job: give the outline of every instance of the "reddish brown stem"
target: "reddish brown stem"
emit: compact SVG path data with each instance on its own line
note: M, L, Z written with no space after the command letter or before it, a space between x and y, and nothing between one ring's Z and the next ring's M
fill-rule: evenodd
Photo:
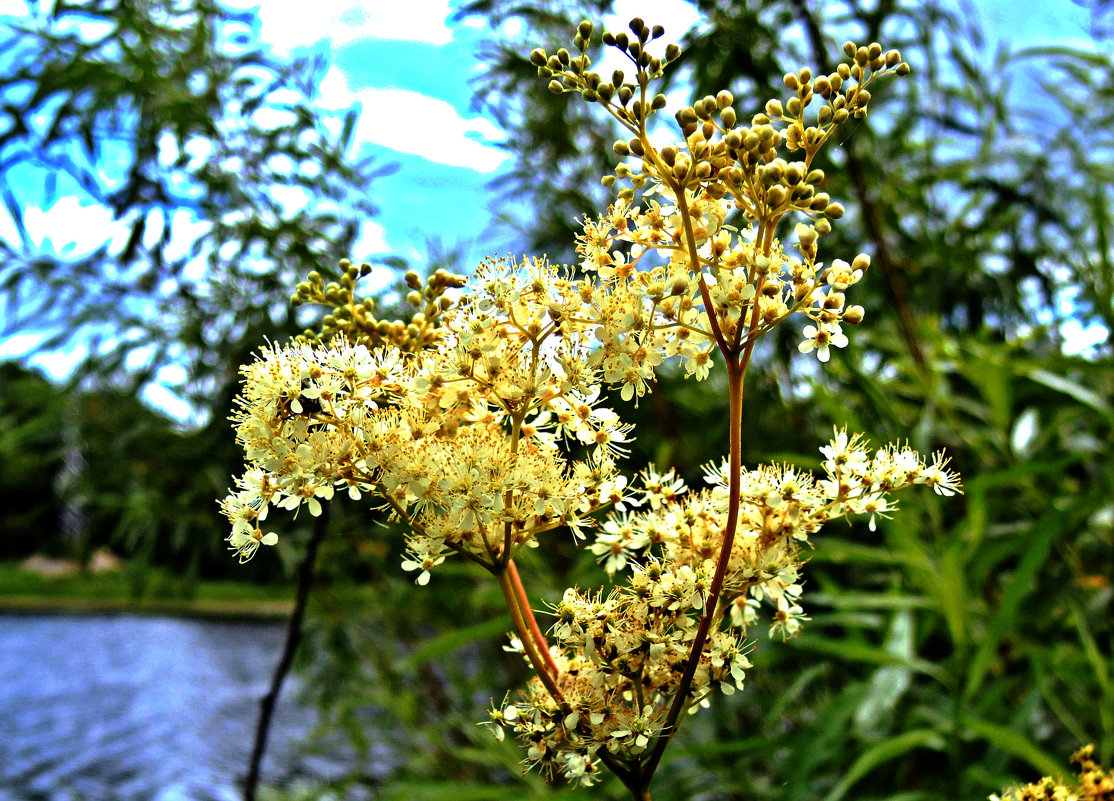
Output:
M563 702L563 696L555 680L555 676L549 672L526 623L519 600L510 578L508 569L497 569L494 574L502 591L513 622L516 634L521 642L527 658L538 677L552 697L559 702Z
M551 674L555 678L560 675L560 670L553 657L546 639L539 626L533 613L526 593L515 564L513 560L509 560L507 566L508 578L515 592L521 610L529 631Z
M704 614L698 627L682 677L668 712L662 731L648 760L643 764L640 776L640 786L648 787L668 744L675 733L678 719L683 709L705 646L725 579L739 514L741 489L741 433L743 386L745 371L736 353L726 356L729 385L729 430L730 444L729 467L729 502L727 519L716 569L704 606Z

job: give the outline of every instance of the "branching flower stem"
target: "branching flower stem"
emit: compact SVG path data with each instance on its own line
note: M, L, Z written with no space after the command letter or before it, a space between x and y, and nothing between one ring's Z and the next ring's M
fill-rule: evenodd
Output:
M677 729L677 723L693 681L711 626L725 579L739 515L741 490L741 432L743 389L745 371L739 354L728 354L726 358L729 388L729 420L730 442L729 467L729 503L727 521L715 573L704 604L704 611L679 685L675 693L662 730L648 759L643 763L639 777L643 785L648 787L666 749Z
M545 637L540 628L534 615L515 563L512 559L507 566L508 579L514 590L523 616L534 641L553 677L559 676L560 671L553 657Z
M512 619L516 635L523 646L525 654L536 674L552 697L559 702L563 702L563 696L555 680L555 676L547 667L547 663L539 651L538 645L524 616L523 607L511 577L511 571L509 566L505 568L496 568L493 572L502 592Z
M647 87L681 51L668 44L663 61L644 48L665 31L635 18L628 34L604 34L636 67L637 85L615 70L611 83L588 69L592 23L582 21L573 42L580 55L534 49L529 58L554 93L576 92L601 105L636 138L614 142L614 152L641 160L620 163L603 182L630 181L599 220L586 220L577 248L585 278L537 258L526 264L488 259L470 281L438 270L423 289L418 272L407 273L408 301L429 312L388 325L359 313L350 287L366 272L343 261L345 289L313 272L297 296L337 307L342 295L359 329L330 323L324 339L270 347L246 371L236 433L252 463L221 506L233 526L228 543L244 560L279 537L260 528L270 506L321 513L321 503L345 485L354 499L373 489L407 528L404 570L419 570L417 584L454 552L495 576L512 619L515 645L535 673L525 690L490 710L497 738L511 728L528 748L526 765L588 788L613 771L636 801L650 801L651 782L684 714L716 689L742 689L746 668L745 638L764 599L778 606L772 629L791 637L801 626L800 544L832 518L861 513L885 517L894 507L884 496L911 484L928 485L944 496L959 493L960 481L941 453L930 463L906 446L893 445L870 456L861 437L839 429L823 453L825 479L784 464L742 472L742 408L745 380L758 339L793 313L811 320L797 349L828 362L830 348L848 344L840 324L859 325L865 310L847 305L843 291L860 280L871 257L818 262L817 242L845 210L821 190L825 173L811 168L813 156L841 123L866 115L869 83L876 75L909 73L898 51L845 43L846 62L816 78L808 68L784 76L788 100L771 99L749 125L739 125L730 91L705 97L675 114L684 141L657 149L647 135L647 120L668 102ZM695 380L707 379L717 349L727 372L729 456L707 475L714 488L691 494L676 473L651 470L631 489L612 456L626 453L631 426L597 401L602 384L621 385L624 400L647 393L657 366L674 357ZM593 523L589 516L614 503L620 510L590 547L612 573L632 564L631 579L608 594L565 590L548 644L513 558L545 532L566 524L578 534ZM792 211L809 218L795 229L798 260L775 239L780 222ZM593 449L578 460L558 439ZM723 223L738 210L745 219L745 232ZM821 98L814 125L806 123L805 106ZM471 285L459 301L442 293ZM627 515L624 502L650 508ZM611 250L629 243L630 257Z
M716 315L701 271L700 284L712 326L727 368L729 392L729 503L727 521L714 575L704 606L704 612L697 630L685 668L669 709L662 731L639 773L639 780L643 787L648 787L666 749L677 729L677 722L683 710L713 622L725 579L738 521L741 495L741 446L742 406L745 376L756 339L753 334L759 316L752 311L750 329L744 350L740 353L737 342L729 347L716 321ZM685 237L693 264L699 265L697 250L682 187L677 187L678 208L683 220ZM760 232L759 240L762 251L767 255L772 245L774 224L764 225Z

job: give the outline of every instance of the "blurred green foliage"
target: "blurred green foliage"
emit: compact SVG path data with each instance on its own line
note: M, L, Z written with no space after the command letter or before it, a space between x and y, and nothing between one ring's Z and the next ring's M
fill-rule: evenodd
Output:
M786 459L812 466L833 425L867 433L875 443L907 438L922 452L946 446L967 485L962 500L915 494L876 532L837 525L817 538L804 599L813 621L789 644L758 641L748 688L690 721L658 777L657 798L900 801L980 798L1018 780L1067 770L1067 754L1088 741L1106 765L1114 758L1114 364L1109 341L1074 352L1078 332L1113 330L1114 66L1106 54L1065 48L988 52L977 20L934 1L810 4L795 0L697 0L704 22L687 35L672 89L676 99L730 88L742 117L781 93L779 75L804 64L820 67L846 37L900 48L914 69L912 78L886 86L870 118L829 155L827 191L849 210L826 245L828 258L871 252L874 266L853 299L868 308L867 321L822 373L797 358L791 331L764 343L747 386L744 458L751 463ZM310 626L299 655L304 691L366 754L366 765L330 788L272 789L272 798L464 799L590 797L519 773L517 748L478 727L491 700L526 678L523 664L497 647L507 622L498 591L461 564L445 565L428 587L418 588L398 569L402 539L351 504L337 504L319 560ZM266 334L292 330L282 300L311 268L326 270L351 242L341 235L305 251L268 250L259 276L210 262L217 294L195 297L184 287L190 325L171 325L136 306L101 304L102 320L170 332L196 359L195 401L216 421L187 436L147 416L133 402L138 380L80 402L62 399L27 374L5 373L0 410L4 498L38 499L12 521L30 532L51 525L45 507L65 454L58 421L85 408L105 469L90 486L90 515L136 552L203 570L224 548L212 501L227 484L233 442L223 420L232 392L232 372ZM597 179L613 161L610 132L594 110L548 94L525 57L532 46L564 46L582 15L598 19L609 3L471 1L458 11L493 24L523 18L521 39L493 39L482 53L478 96L507 128L516 167L500 184L508 218L527 232L536 251L570 257L574 217L606 202ZM725 412L708 386L665 380L629 417L640 426L632 463L673 464L696 484L701 463L726 451ZM556 535L521 566L537 609L572 584L599 585L604 575L575 543ZM5 297L65 298L69 263L26 260L0 253ZM220 173L215 174L210 212L255 206ZM298 562L299 538L283 538L278 560L256 559L244 578ZM285 224L243 224L236 241L290 242ZM158 266L157 247L137 247L130 257L140 273ZM304 154L345 176L337 148ZM623 798L618 783L593 791L592 798ZM77 51L55 48L58 77ZM235 89L233 73L215 71L213 84ZM106 252L99 264L81 262L96 277L116 255ZM66 106L80 134L83 103ZM130 439L114 440L122 421L136 428ZM310 105L298 124L319 130ZM143 116L116 115L125 129ZM204 106L215 119L228 109Z
M313 268L333 278L338 254L351 254L361 223L377 212L370 199L376 178L389 170L355 153L353 135L357 112L324 112L316 92L327 65L321 56L289 58L274 54L259 41L256 15L210 0L61 0L31 4L27 13L0 24L4 69L0 84L0 199L20 238L0 242L0 337L39 341L30 355L64 361L84 352L66 386L54 388L14 367L0 392L0 414L19 422L0 441L6 459L2 492L14 502L6 508L0 557L40 550L84 558L98 545L108 544L139 564L171 564L189 576L234 574L236 565L226 557L215 498L224 492L241 458L227 431L240 366L267 337L283 338L301 330L287 299L295 283ZM26 230L25 206L51 207L65 197L75 230L60 229L40 243ZM189 427L176 426L140 401L155 384L193 410ZM74 537L60 533L59 516L80 506ZM276 563L254 571L257 577L276 577L282 570ZM103 229L87 230L86 211Z

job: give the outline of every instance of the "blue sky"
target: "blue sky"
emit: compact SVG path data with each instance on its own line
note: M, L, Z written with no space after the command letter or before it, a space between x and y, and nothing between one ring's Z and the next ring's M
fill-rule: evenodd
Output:
M235 0L231 5L257 9L260 40L280 54L325 53L331 65L320 87L323 104L341 110L357 105L363 110L355 134L362 152L373 154L378 164L396 162L399 171L376 182L372 195L382 214L365 225L358 254L398 254L420 263L431 239L448 246L463 244L468 262L518 249L510 233L493 227L489 184L506 166L499 127L471 107L476 46L488 32L482 20L451 23L455 0L254 0ZM983 19L989 55L1004 40L1014 49L1030 45L1055 43L1094 47L1086 34L1089 12L1067 0L1030 0L1021 14L1016 0L979 0L969 7ZM90 248L104 240L105 231L124 230L105 209L63 192L49 208L42 208L42 193L22 187L26 226L33 242L46 249ZM633 15L664 22L669 38L678 38L700 19L686 0L618 0L616 13L605 26L618 29ZM80 354L70 352L36 356L33 361L55 377L63 377ZM21 335L0 341L0 358L23 358L37 338ZM188 415L189 410L156 388L151 400L179 418ZM0 0L0 26L4 15L22 16L28 12L24 0ZM0 210L0 238L18 243L14 223ZM436 126L400 126L391 119L437 119ZM29 188L41 183L41 177L26 176ZM448 146L431 147L434 134ZM178 222L185 234L190 222L184 218Z

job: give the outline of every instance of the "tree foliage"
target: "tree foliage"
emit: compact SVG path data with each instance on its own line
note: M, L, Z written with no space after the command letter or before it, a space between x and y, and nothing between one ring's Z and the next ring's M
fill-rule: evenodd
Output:
M0 242L0 337L26 336L39 341L32 355L54 360L85 351L70 388L120 396L80 422L91 425L76 435L101 458L129 464L134 477L113 486L97 481L116 472L82 474L91 525L119 527L118 548L194 566L209 563L215 549L206 532L218 530L212 497L220 493L236 458L225 435L239 365L263 339L297 333L294 311L287 301L296 281L314 268L332 276L339 254L352 254L363 221L376 213L368 189L385 169L353 153L357 111L323 110L316 91L327 65L321 56L290 58L270 52L258 40L255 13L234 11L215 0L62 0L38 5L0 31L5 76L0 84L0 183L5 210L18 236ZM134 406L156 383L192 410L191 431L170 437L167 420L159 423L168 439L162 452L142 454L129 448L150 417Z
M326 64L318 56L285 60L266 51L256 37L251 12L233 12L213 0L134 2L127 0L52 2L4 31L9 64L2 87L3 115L0 119L0 172L7 186L4 201L22 240L0 244L0 280L5 308L3 335L44 332L43 351L99 338L97 370L107 375L126 366L139 385L170 362L188 368L178 391L201 410L207 410L214 390L227 383L228 365L237 363L237 347L290 326L290 308L283 302L298 277L352 249L362 220L376 213L366 190L377 173L372 164L351 157L356 112L326 113L315 95ZM63 193L112 222L108 231L91 231L73 254L31 241L25 221L25 205L52 206Z

